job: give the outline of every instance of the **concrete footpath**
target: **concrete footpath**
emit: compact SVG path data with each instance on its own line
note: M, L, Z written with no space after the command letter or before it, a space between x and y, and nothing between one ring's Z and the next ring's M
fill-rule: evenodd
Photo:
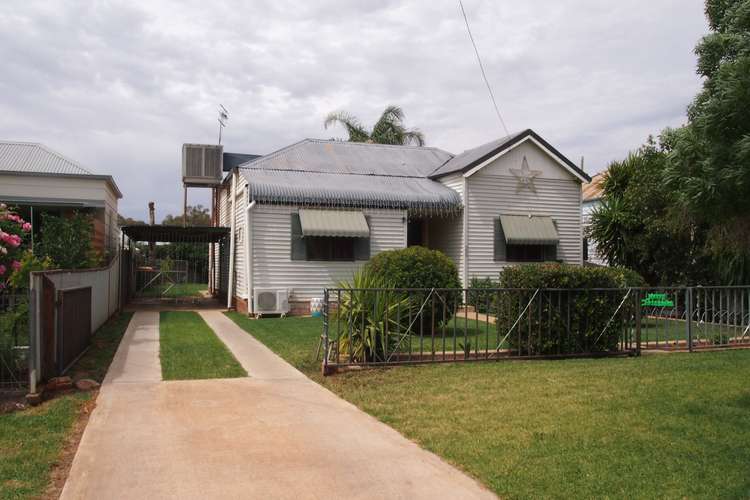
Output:
M367 498L495 498L492 493L456 469L302 375L216 310L200 313L250 374L248 378L161 382L158 355L158 313L136 313L117 352L83 436L61 499L238 498L292 498L296 499Z

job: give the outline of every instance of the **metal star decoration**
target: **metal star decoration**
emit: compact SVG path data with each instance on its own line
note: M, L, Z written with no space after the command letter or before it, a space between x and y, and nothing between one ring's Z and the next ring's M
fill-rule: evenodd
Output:
M531 170L528 164L526 157L524 155L522 162L521 168L519 169L510 168L511 173L518 179L517 191L523 188L527 188L536 194L536 188L534 184L534 179L542 174L542 171L538 170Z

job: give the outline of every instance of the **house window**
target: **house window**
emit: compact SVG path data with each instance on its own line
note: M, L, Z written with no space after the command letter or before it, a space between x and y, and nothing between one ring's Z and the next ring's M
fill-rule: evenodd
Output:
M494 260L500 262L543 262L556 261L558 258L557 254L559 237L555 221L547 216L534 216L502 215L494 221Z
M306 237L306 244L307 260L312 261L354 261L355 249L355 238L335 237Z
M556 259L556 245L541 245L525 244L523 245L506 245L507 261L512 262L542 262Z
M370 259L370 238L362 236L356 237L313 235L304 235L299 214L291 214L291 240L290 244L291 260L296 261L365 261Z

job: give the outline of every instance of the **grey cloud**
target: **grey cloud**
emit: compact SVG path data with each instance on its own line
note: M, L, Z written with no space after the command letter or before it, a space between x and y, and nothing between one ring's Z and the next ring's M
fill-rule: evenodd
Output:
M3 61L0 91L0 138L42 141L97 171L113 174L125 195L120 208L124 214L144 218L146 201L156 199L160 215L181 211L180 143L216 141L216 105L222 102L232 114L223 139L228 151L266 153L302 138L344 136L341 129L323 130L322 119L328 111L346 108L370 124L387 103L403 105L409 125L421 128L430 143L455 153L502 135L485 89L455 1L337 1L296 2L271 0L247 2L206 1L168 2L11 2L0 13L0 57ZM534 128L576 161L585 154L588 171L597 171L639 145L649 133L684 122L686 106L699 87L692 48L706 29L701 0L635 0L623 2L537 0L533 2L465 0L466 9L502 111L511 129ZM193 189L189 201L207 203L208 193Z

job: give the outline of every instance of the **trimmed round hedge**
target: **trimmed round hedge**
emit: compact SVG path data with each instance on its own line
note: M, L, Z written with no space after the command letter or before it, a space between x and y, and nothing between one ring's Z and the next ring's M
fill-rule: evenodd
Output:
M499 284L500 288L521 289L499 293L493 303L496 316L496 325L503 335L508 332L507 342L510 349L522 355L545 354L572 354L590 352L606 352L617 348L622 330L618 322L609 323L612 316L632 317L635 305L632 301L622 302L625 288L646 286L643 278L632 270L621 268L589 267L560 264L530 264L505 268L500 275ZM609 291L593 290L598 289L619 289ZM534 296L535 289L541 289L540 293ZM523 316L522 321L517 321L519 316ZM525 314L519 314L528 308Z
M369 270L380 276L394 288L443 288L452 289L461 288L457 267L451 258L439 251L417 246L382 252L373 257L367 265ZM435 327L451 318L456 305L460 300L460 293L455 292L437 292L435 300ZM429 300L422 315L415 324L425 333L430 332L433 320L432 315L432 299ZM429 292L420 293L416 292L409 294L421 305L421 301L425 300Z

